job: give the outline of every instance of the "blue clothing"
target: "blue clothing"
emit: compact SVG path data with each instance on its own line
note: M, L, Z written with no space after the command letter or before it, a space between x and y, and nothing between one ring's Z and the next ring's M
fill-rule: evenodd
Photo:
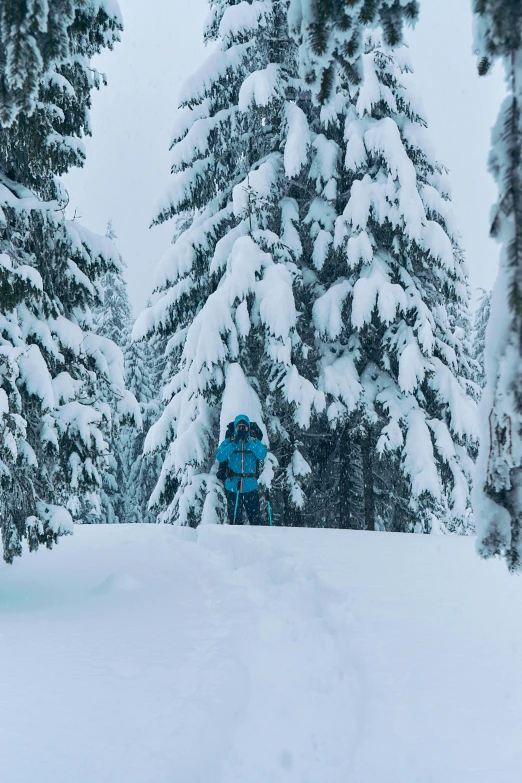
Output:
M227 460L230 471L235 474L239 474L226 479L225 484L225 489L230 492L248 493L258 489L258 483L255 476L257 468L257 461L266 459L267 449L259 440L248 437L246 440L240 440L236 441L228 438L222 442L216 454L217 460L221 463ZM250 429L250 421L246 415L240 415L235 418L235 429L240 421L245 421ZM254 474L245 476L241 474Z

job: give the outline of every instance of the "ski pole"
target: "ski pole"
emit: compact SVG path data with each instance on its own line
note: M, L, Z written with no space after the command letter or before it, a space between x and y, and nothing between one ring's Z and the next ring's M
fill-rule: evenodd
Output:
M236 495L236 499L234 511L234 516L233 523L235 526L236 522L236 519L238 507L240 490L239 491L239 486L238 484L238 489Z
M267 509L268 513L269 522L270 526L273 526L273 522L271 506L270 495L269 489L267 489L266 492Z

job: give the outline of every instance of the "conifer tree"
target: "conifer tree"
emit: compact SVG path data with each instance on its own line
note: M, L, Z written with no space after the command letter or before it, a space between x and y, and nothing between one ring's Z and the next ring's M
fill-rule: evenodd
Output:
M282 22L286 3L213 3L208 36L221 46L187 87L173 147L174 185L160 217L192 221L166 255L159 274L155 304L137 321L136 338L153 331L170 336L164 413L147 437L146 450L167 449L162 475L153 496L163 519L189 524L216 520L219 490L211 467L218 433L240 408L265 422L271 441L277 516L282 523L430 530L452 514L457 528L466 515L474 422L473 386L465 336L469 289L449 205L445 172L429 151L423 122L408 91L405 53L394 55L374 37L362 62L363 83L355 87L347 80L339 86L340 100L319 112L298 75L297 57Z
M491 308L491 292L481 289L480 292L480 297L475 317L473 335L473 357L477 364L477 383L483 389L486 383L485 372L485 354L486 332L489 321Z
M156 364L150 342L129 343L125 356L127 386L139 402L143 427L138 432L132 427L125 428L122 433L123 456L125 467L125 488L124 519L125 523L155 523L157 518L157 511L149 508L149 500L158 481L164 457L163 451L150 454L143 454L145 438L150 428L158 419L161 414L162 409L157 397L158 392L155 381Z
M311 328L306 323L303 282L298 263L301 254L299 205L292 193L291 178L297 179L311 148L306 116L300 102L309 106L311 101L301 95L297 74L297 48L288 36L286 1L266 0L254 3L213 0L205 38L217 44L214 53L184 87L173 144L173 181L167 201L160 210L159 221L175 217L185 228L164 258L157 275L155 301L136 323L135 338L140 339L152 331L169 337L167 383L162 393L166 408L147 436L146 450L168 450L152 500L161 510L160 519L187 524L219 520L222 490L214 471L215 451L228 423L240 409L258 422L270 440L272 452L266 464L266 481L276 468L276 483L281 493L281 513L288 519L303 506L310 469L300 450L299 433L324 406L324 395L313 386L314 350L300 335ZM314 186L305 179L306 192L313 198Z
M497 123L493 131L490 169L499 186L499 198L495 209L491 232L501 245L500 270L492 295L490 325L487 334L485 357L486 387L483 394L481 420L483 424L480 453L475 484L474 512L478 531L478 548L483 557L504 556L510 571L522 570L522 142L522 3L518 0L472 0L475 19L476 46L479 56L479 73L484 76L498 59L505 67L508 95L501 108Z
M113 341L122 351L126 349L129 339L133 318L127 290L127 284L124 274L126 266L120 255L120 262L118 267L110 269L101 277L101 289L103 297L102 303L94 310L94 321L96 332ZM106 237L112 241L116 241L117 237L112 221L108 222L106 233Z
M291 28L301 45L302 55L302 73L307 83L314 86L314 91L320 102L324 103L333 96L339 81L347 81L354 85L359 84L362 77L361 58L365 31L369 28L381 28L384 38L384 43L390 47L398 47L402 42L404 23L412 24L417 20L419 13L419 0L291 0L289 10Z
M141 425L136 416L130 422L126 423L128 416L121 421L120 413L121 393L108 385L102 392L102 397L108 408L107 413L110 425L110 433L108 441L109 452L102 476L101 504L101 514L93 521L111 524L126 521L125 508L128 473L125 455L128 445L136 440ZM96 333L112 341L123 353L127 352L132 323L132 314L127 291L127 284L123 275L125 264L120 255L118 267L113 267L101 277L102 304L94 310L94 326ZM106 232L107 239L114 240L118 237L110 220Z
M430 531L454 516L449 527L464 528L467 524L468 492L476 424L473 376L466 336L469 329L469 286L452 214L446 172L433 156L419 105L412 88L406 51L388 49L378 33L367 34L365 52L361 58L362 80L355 88L348 80L339 83L335 105L326 134L330 145L334 183L324 192L314 212L324 217L316 230L322 251L313 259L317 278L313 318L323 346L319 387L327 395L329 423L338 433L340 525L382 529ZM351 496L359 497L359 509L354 511Z
M119 265L118 253L111 240L93 235L75 220L65 220L62 213L68 199L57 177L85 159L81 137L89 131L90 92L100 81L90 66L91 56L118 39L121 22L105 3L86 1L74 6L72 19L61 29L63 57L44 62L43 70L25 74L22 65L19 70L11 40L2 55L3 105L9 107L9 126L0 129L0 287L1 310L0 351L3 359L0 368L0 519L6 561L21 554L24 537L32 550L42 543L51 546L63 532L71 532L71 521L99 513L101 476L108 453L109 416L102 392L107 386L119 392L121 413L133 414L132 401L125 393L122 354L111 341L93 333L90 308L98 303L100 275ZM66 9L68 3L11 3L2 5L2 11L18 8L24 19L38 7L51 14ZM49 21L46 35L56 30ZM12 86L14 97L4 97ZM1 35L6 35L5 18Z
M75 54L75 36L79 30L90 39L95 48L111 47L119 38L121 19L117 3L111 0L3 0L0 6L0 125L10 126L21 111L27 116L33 113L38 103L43 82L47 80L60 88L67 84L62 80L60 70Z

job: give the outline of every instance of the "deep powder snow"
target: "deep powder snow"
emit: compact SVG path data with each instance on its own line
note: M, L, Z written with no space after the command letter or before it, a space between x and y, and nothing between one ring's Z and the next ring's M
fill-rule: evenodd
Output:
M26 555L12 567L0 565L0 745L3 783L367 783L518 783L522 778L522 595L520 579L508 575L503 564L477 560L471 539L315 530L201 527L198 532L159 525L80 526L53 551Z

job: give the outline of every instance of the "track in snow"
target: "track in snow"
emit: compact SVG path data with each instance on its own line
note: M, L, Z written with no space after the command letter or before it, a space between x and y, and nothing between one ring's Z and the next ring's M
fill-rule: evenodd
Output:
M522 594L520 580L508 575L501 564L477 561L470 539L310 530L205 527L195 531L157 526L81 527L53 551L27 555L12 567L0 566L0 745L3 783L223 783L518 783L522 778L522 666Z

